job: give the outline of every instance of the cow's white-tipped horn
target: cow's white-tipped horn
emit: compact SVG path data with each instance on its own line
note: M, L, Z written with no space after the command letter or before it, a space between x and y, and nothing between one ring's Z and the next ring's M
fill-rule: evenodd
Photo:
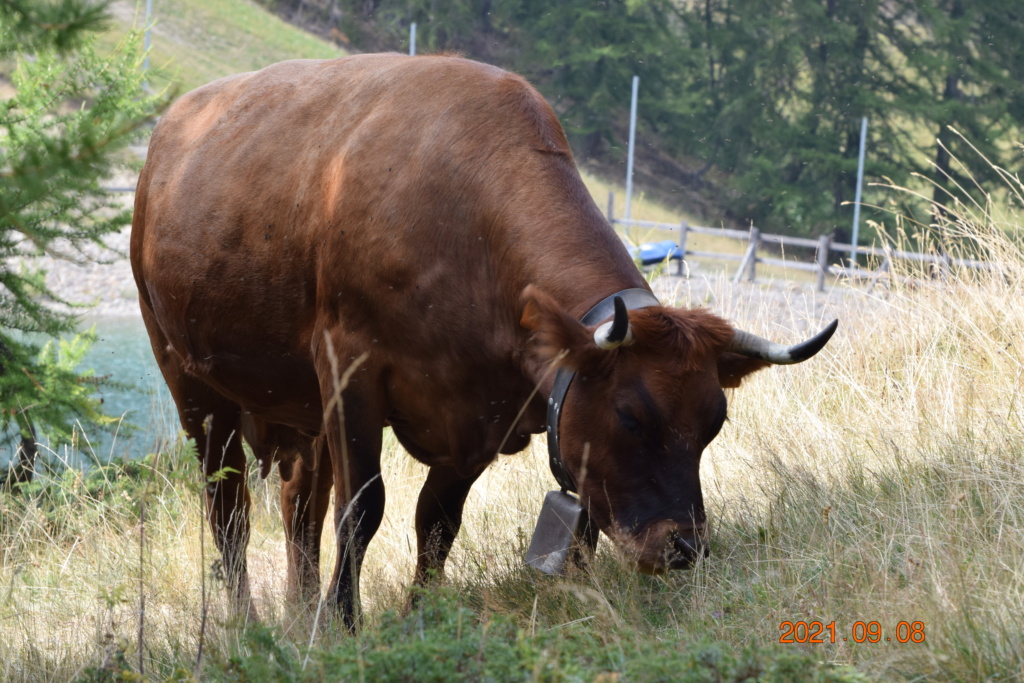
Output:
M616 296L613 301L614 307L614 316L612 321L605 323L596 329L594 335L594 340L598 347L609 351L620 346L627 346L633 343L634 339L629 323L627 307L621 297Z
M810 358L820 351L830 339L838 327L838 320L834 320L831 324L809 340L792 346L778 344L742 330L735 329L733 339L725 350L751 357L758 358L773 364L792 364L801 362Z

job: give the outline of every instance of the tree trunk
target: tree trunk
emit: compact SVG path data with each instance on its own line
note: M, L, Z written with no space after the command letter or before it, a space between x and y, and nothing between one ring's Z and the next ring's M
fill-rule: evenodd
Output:
M948 216L946 208L949 198L947 181L952 175L951 158L948 148L952 141L952 136L948 125L941 125L937 134L937 146L934 164L937 170L936 185L933 191L933 209L932 220L933 224L938 225ZM961 92L959 85L959 78L957 74L947 76L943 97L945 101L960 100Z
M482 0L480 7L480 27L483 33L490 33L492 30L491 16L492 0Z
M36 461L38 453L38 449L34 432L30 424L28 434L22 433L21 442L17 454L17 463L13 464L10 471L9 481L16 483L26 483L32 481L34 474Z
M941 226L948 218L948 212L946 208L949 200L948 187L948 179L952 177L951 158L948 148L952 141L952 135L948 126L956 121L948 120L940 124L937 136L937 147L935 157L935 164L938 174L933 192L933 202L932 223L937 226ZM951 67L951 73L947 74L943 94L943 102L953 102L961 100L963 96L961 88L961 76L959 70L955 67ZM949 10L949 18L954 22L964 17L964 6L962 0L953 0Z

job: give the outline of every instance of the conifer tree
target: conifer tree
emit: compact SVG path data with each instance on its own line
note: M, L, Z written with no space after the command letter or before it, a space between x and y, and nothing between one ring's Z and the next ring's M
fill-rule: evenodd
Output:
M950 125L995 162L1017 171L1021 161L1013 144L1024 126L1024 14L1020 0L789 0L510 0L500 3L484 0L260 0L269 4L337 8L343 30L357 19L388 38L384 44L393 46L405 39L409 21L418 21L421 51L454 50L519 71L530 79L556 108L580 161L595 157L605 162L625 148L631 76L641 76L638 141L661 156L639 161L685 160L692 169L668 168L675 182L708 192L715 218L743 224L750 221L771 232L820 234L849 226L855 189L861 117L869 117L867 181L888 178L902 185L916 172L947 179L935 191L940 203L953 183L965 181L950 157L961 144Z
M937 182L932 196L936 206L944 207L960 187L971 191L975 182L991 179L995 174L993 168L977 167L968 172L953 162L953 155L962 158L969 145L977 149L994 164L1016 170L1019 166L1019 151L1008 142L1017 142L1024 119L1024 43L1020 39L1024 18L1024 9L1017 0L990 0L981 4L961 0L920 0L913 3L917 13L917 24L927 31L923 47L906 52L908 62L923 83L924 96L910 113L934 132L930 154L935 170L929 174Z
M138 36L132 34L110 55L99 55L94 47L93 35L106 26L108 5L87 0L0 0L0 63L13 65L8 76L15 94L0 102L0 441L4 448L13 442L21 467L14 470L15 479L31 478L38 438L57 443L70 439L74 422L101 424L105 422L96 393L100 380L78 367L91 342L88 334L76 334L77 318L71 305L46 285L45 273L32 265L32 258L43 255L76 261L89 259L83 247L103 244L105 237L129 224L131 214L101 188L101 180L109 176L121 153L159 109L162 98L144 93Z

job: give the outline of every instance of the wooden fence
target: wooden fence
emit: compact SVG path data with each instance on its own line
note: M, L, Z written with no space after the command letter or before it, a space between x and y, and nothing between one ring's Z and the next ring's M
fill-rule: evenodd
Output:
M740 262L732 281L737 282L744 278L755 282L758 263L816 273L816 290L824 291L827 276L834 275L852 279L868 280L872 288L882 276L886 276L894 259L909 260L933 264L936 276L945 279L952 267L987 269L992 267L989 262L969 259L953 258L948 255L930 254L897 250L887 245L883 247L855 246L834 241L826 235L813 239L762 233L758 228L752 226L749 231L688 225L686 220L679 224L669 224L650 221L615 218L613 214L613 200L610 194L607 219L614 226L630 226L676 231L678 249L672 251L671 260L678 260L676 275L685 276L685 261L687 256ZM717 236L747 243L743 254L723 252L700 251L688 248L688 237L692 234ZM788 248L815 249L812 262L758 255L763 245L778 245L784 250ZM852 264L853 255L872 257L880 262L878 267L872 270ZM832 253L845 254L846 264L832 262Z

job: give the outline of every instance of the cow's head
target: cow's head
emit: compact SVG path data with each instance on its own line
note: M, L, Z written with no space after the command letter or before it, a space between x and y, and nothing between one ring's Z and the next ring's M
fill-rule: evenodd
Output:
M723 389L738 387L746 376L773 363L795 363L813 356L830 338L836 323L812 339L795 347L783 347L737 329L705 309L675 309L657 305L628 312L618 305L615 320L589 328L561 309L553 299L532 286L524 291L522 324L533 331L533 351L541 362L554 362L577 373L562 404L559 444L563 462L595 524L635 559L641 571L655 572L688 566L702 552L706 554L706 520L699 474L700 457L726 421L727 403Z

